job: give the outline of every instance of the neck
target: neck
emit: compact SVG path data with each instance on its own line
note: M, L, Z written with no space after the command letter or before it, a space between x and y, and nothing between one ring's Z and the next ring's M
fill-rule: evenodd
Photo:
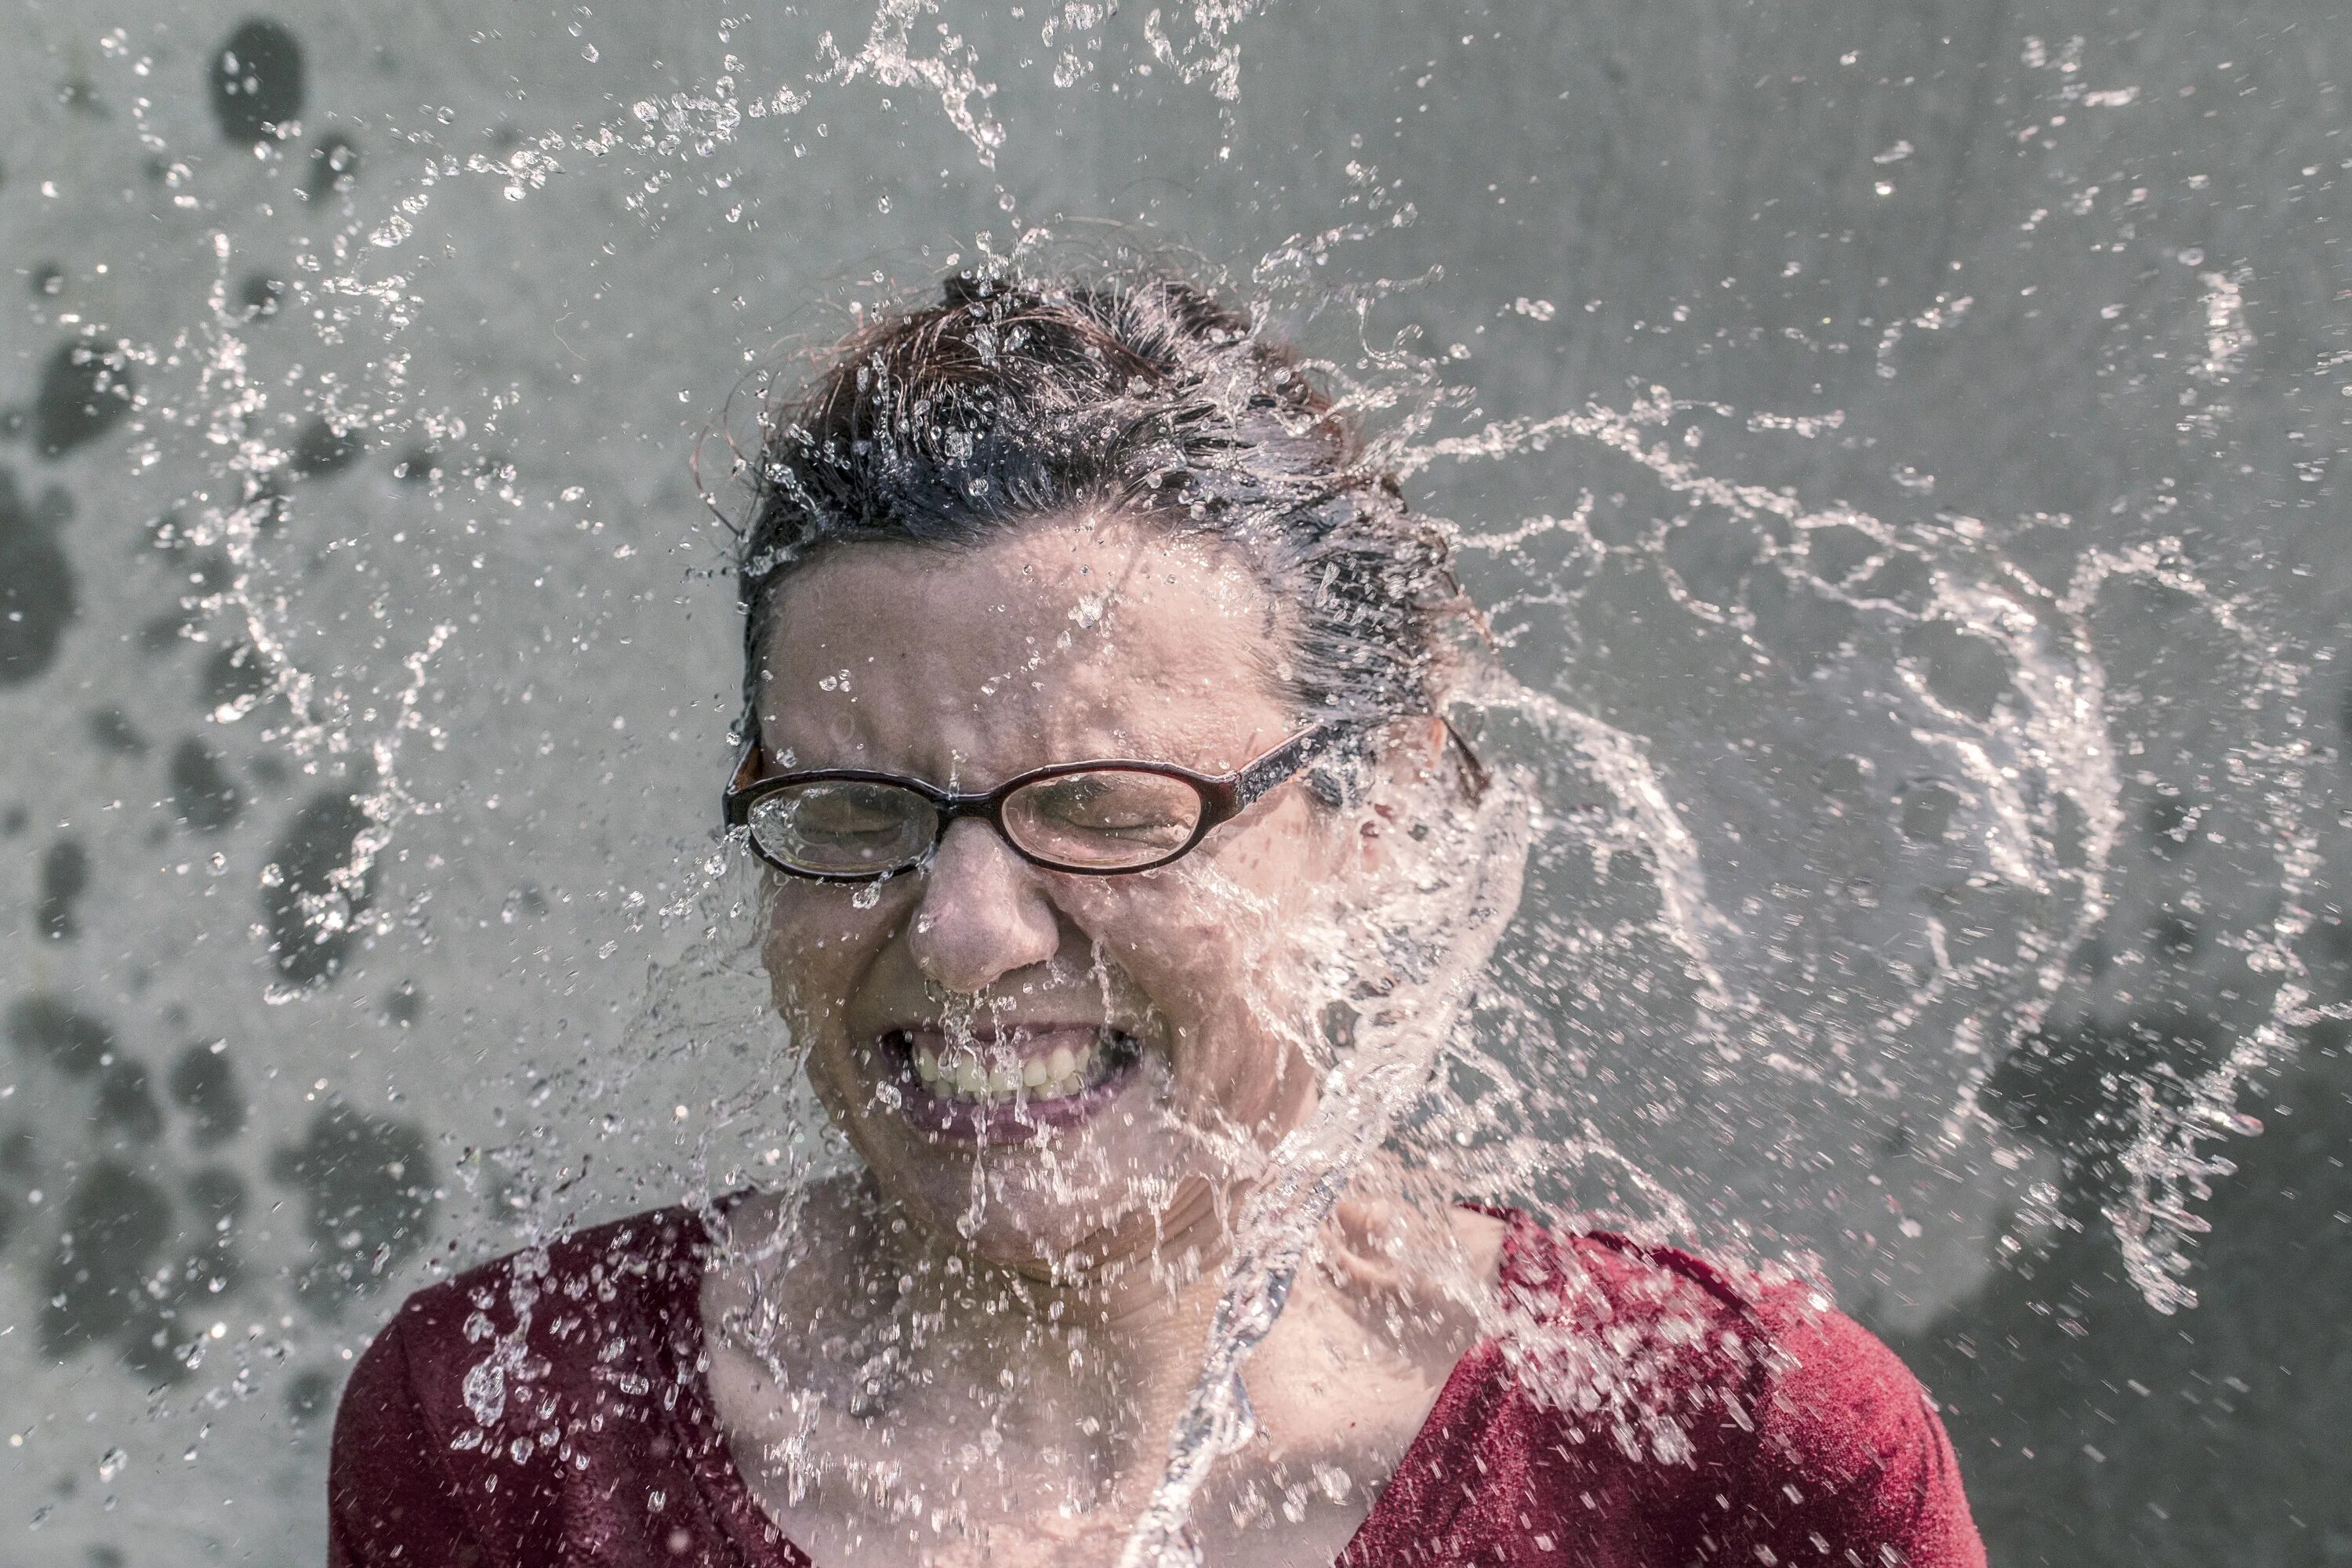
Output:
M1131 1379L1160 1361L1194 1366L1223 1287L1226 1237L1208 1214L1191 1224L1160 1224L1156 1245L1065 1268L994 1261L971 1251L960 1237L928 1226L875 1194L874 1223L863 1228L862 1268L894 1281L912 1281L912 1289L901 1292L901 1310L950 1328L952 1338L973 1345L1085 1347Z

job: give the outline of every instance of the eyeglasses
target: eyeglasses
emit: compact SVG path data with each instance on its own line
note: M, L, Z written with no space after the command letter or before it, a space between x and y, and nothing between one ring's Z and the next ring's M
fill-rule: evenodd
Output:
M916 778L864 770L829 769L795 772L761 778L764 759L757 736L748 741L723 800L727 825L748 829L751 846L768 864L795 876L828 882L869 882L917 867L929 858L953 822L967 816L989 821L1021 858L1045 868L1088 876L1138 872L1166 865L1192 851L1209 833L1297 773L1336 739L1333 726L1318 723L1228 774L1210 775L1162 762L1101 760L1054 764L1022 773L982 794L951 792Z

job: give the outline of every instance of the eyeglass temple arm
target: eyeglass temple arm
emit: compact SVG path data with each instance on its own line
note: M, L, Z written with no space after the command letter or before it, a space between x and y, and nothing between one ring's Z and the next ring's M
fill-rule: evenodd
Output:
M742 793L758 781L763 770L762 748L759 736L754 732L745 737L729 784L722 794L722 806L731 826L735 821L737 803Z
M1336 727L1328 723L1313 726L1243 770L1234 780L1234 810L1242 810L1300 770L1318 753L1328 748L1338 738ZM1465 790L1474 802L1482 798L1491 784L1491 774L1469 741L1449 719L1439 716L1446 738L1455 751Z
M1234 777L1234 810L1245 809L1279 784L1293 776L1318 752L1327 747L1333 739L1331 726L1318 723L1248 765Z

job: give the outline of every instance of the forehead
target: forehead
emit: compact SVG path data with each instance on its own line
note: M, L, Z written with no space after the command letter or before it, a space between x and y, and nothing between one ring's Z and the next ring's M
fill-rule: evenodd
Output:
M1281 641L1274 601L1229 548L1123 520L1078 515L1037 521L974 547L945 549L892 544L845 545L787 580L779 591L760 696L760 720L772 752L792 751L795 766L866 765L975 779L1087 755L1133 754L1223 770L1283 736L1287 714L1272 673Z

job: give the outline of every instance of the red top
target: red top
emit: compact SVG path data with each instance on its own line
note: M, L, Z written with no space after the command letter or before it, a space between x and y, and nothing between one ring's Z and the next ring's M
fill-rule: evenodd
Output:
M1514 1213L1502 1256L1502 1289L1514 1315L1572 1331L1482 1342L1462 1358L1339 1566L1510 1564L1653 1568L1709 1563L1981 1568L1985 1562L1947 1437L1919 1386L1888 1350L1801 1283L1770 1284L1601 1233L1561 1240ZM766 1518L731 1459L706 1383L699 1300L707 1233L689 1211L671 1208L597 1228L488 1265L413 1295L359 1362L337 1414L330 1490L332 1565L809 1568L808 1559Z

